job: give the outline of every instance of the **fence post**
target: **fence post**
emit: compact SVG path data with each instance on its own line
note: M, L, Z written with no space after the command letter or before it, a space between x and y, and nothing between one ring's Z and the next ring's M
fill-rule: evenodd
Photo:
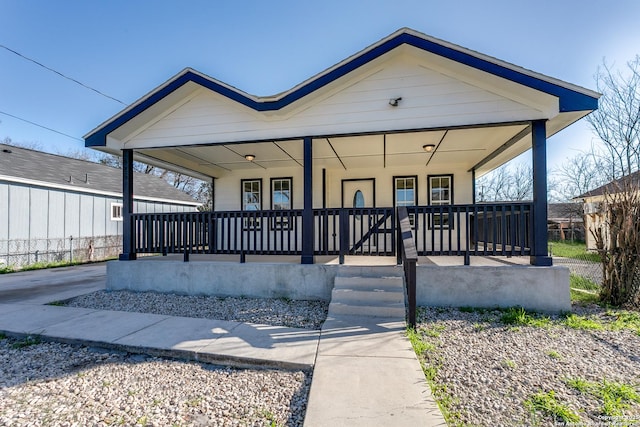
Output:
M70 239L70 262L73 262L73 256L74 252L73 245L73 237L71 234Z

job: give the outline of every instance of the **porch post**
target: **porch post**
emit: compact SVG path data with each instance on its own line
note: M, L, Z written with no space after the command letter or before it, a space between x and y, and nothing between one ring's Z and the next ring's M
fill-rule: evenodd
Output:
M123 252L119 256L119 260L123 261L128 260L136 260L134 237L134 225L131 216L134 204L133 197L133 149L123 149L123 170L122 195L123 207L122 211L123 221Z
M302 217L302 247L301 264L314 264L314 241L315 237L314 228L313 205L313 186L312 179L313 175L312 164L312 137L305 137L303 142L304 146L303 159L304 168L303 172L304 188L304 203Z
M538 266L548 266L552 265L552 258L548 256L547 217L547 183L546 150L546 120L537 120L532 122L532 157L533 183L532 244L532 253L530 257L530 264Z

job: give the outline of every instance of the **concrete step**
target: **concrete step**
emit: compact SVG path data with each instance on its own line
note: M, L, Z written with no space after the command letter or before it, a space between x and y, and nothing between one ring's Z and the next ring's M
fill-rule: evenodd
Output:
M334 283L334 290L339 289L350 289L360 291L367 291L372 292L385 291L394 292L392 291L404 292L404 285L403 278L394 276L390 277L377 277L373 278L361 277L348 277L336 276Z
M405 315L405 306L404 302L400 303L391 303L380 305L346 303L336 302L332 301L329 306L328 317L334 318L337 316L360 316L373 317L396 318L400 318L404 319Z
M404 303L404 293L400 290L387 290L379 289L371 290L339 289L334 288L332 292L332 301L348 304L352 303L361 304L368 303L373 305L377 305L389 303Z
M404 273L402 266L355 266L341 265L338 270L337 276L344 277L394 277L392 276L402 277Z

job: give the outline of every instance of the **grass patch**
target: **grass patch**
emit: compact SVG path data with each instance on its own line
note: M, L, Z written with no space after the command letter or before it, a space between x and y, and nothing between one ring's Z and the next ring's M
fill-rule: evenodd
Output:
M504 311L500 319L501 322L506 325L516 326L528 326L544 328L549 328L552 323L548 317L539 315L534 313L528 313L523 307L512 307Z
M604 379L600 382L592 382L579 378L573 378L565 381L568 386L584 394L588 394L597 398L602 402L601 414L612 417L624 415L624 411L629 408L631 403L640 403L640 395L634 386L628 384L609 381Z
M3 340L7 338L6 334L2 333L0 333L0 340Z
M39 336L33 335L29 335L24 338L13 343L11 346L12 349L21 349L35 345L39 344L42 342Z
M563 257L587 261L593 262L597 263L601 261L600 256L596 253L587 251L585 243L572 242L556 242L558 241L549 243L550 250L553 256Z
M585 305L592 304L597 304L600 300L599 295L601 287L598 284L587 278L573 273L570 273L570 285L571 301L580 303Z
M609 328L613 330L628 329L635 331L640 336L640 313L636 312L620 310L608 310L605 315L613 320L612 321Z
M538 392L525 401L525 405L533 412L539 411L554 418L554 421L559 421L565 423L576 423L580 421L579 416L564 404L558 401L553 390L546 392Z
M407 335L417 355L426 379L431 389L433 395L446 421L448 426L463 426L464 424L461 420L461 414L453 409L453 405L457 402L454 396L448 390L445 384L439 383L436 380L439 368L438 358L435 354L436 349L436 345L427 340L428 337L432 339L437 337L429 336L429 333L421 333L420 329L407 328ZM435 326L432 330L444 331L444 327L440 326Z
M15 272L15 268L13 266L7 265L9 266L0 266L0 274L6 274Z
M550 358L558 360L562 358L561 354L558 352L554 350L550 350L546 353Z
M567 315L563 321L563 324L570 328L574 329L583 330L601 330L605 329L605 328L602 322L596 319L590 317L582 316L571 313Z

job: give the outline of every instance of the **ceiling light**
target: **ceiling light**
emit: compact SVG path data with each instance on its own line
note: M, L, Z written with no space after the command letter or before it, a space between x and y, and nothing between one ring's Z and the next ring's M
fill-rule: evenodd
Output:
M254 161L255 157L256 156L252 154L248 154L244 156L246 160L250 161L250 162Z
M423 147L422 147L425 152L430 153L434 151L435 147L435 145L433 144L425 144L427 145L423 145Z

